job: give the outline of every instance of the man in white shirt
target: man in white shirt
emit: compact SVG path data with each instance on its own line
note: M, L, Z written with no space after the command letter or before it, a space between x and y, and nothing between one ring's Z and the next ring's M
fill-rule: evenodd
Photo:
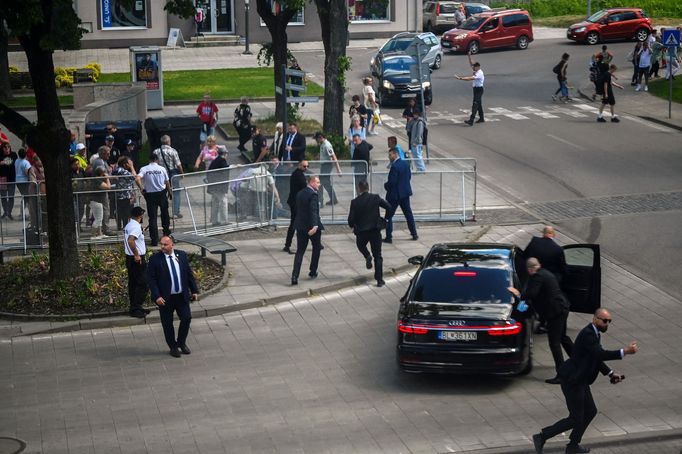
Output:
M482 104L482 98L484 90L484 81L485 77L483 71L481 70L479 62L472 62L470 53L468 54L469 64L471 65L473 72L473 76L463 76L455 75L456 80L472 81L473 93L472 113L469 119L464 122L472 127L477 112L480 118L475 122L480 123L485 122Z
M164 235L170 235L170 218L168 208L168 198L172 199L171 184L166 169L158 164L159 157L155 154L150 154L150 164L141 168L135 179L137 185L142 191L147 204L150 236L152 246L157 246L159 237L157 223L157 208L160 208L162 226Z
M131 209L131 218L124 228L124 249L126 257L126 267L128 275L128 290L130 305L129 315L138 318L144 318L150 311L142 307L147 293L146 274L146 246L144 240L144 233L141 224L145 211L142 207L136 206Z
M173 216L176 218L181 218L183 217L180 211L180 205L181 197L179 187L180 189L181 177L175 178L173 177L184 173L182 164L180 160L178 152L171 145L171 138L167 135L163 135L160 139L161 147L154 150L153 154L157 155L159 164L166 169L170 181L173 188Z

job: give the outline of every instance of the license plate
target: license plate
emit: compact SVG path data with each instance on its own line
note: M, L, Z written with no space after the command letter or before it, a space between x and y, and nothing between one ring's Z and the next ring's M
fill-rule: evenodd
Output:
M440 331L439 336L440 340L453 341L473 341L477 340L477 332L473 331Z
M441 45L443 47L451 47L451 44L448 42L442 42Z
M417 96L417 94L415 93L408 93L406 94L402 94L401 97L404 98L413 98Z

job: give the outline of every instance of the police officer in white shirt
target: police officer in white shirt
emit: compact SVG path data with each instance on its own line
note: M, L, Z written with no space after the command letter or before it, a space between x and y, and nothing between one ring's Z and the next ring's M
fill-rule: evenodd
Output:
M456 80L461 80L472 81L473 93L472 113L469 119L464 122L472 127L477 112L480 118L475 122L480 123L485 122L484 117L482 103L482 98L484 90L484 81L485 77L483 72L480 68L480 62L472 62L470 53L468 53L469 63L473 71L473 76L463 76L455 75Z
M142 307L148 290L146 282L146 261L145 257L146 251L146 247L144 239L144 233L141 224L145 211L142 207L136 206L131 209L131 218L124 229L124 249L126 257L126 267L128 275L128 289L130 304L129 316L140 318L144 318L150 311Z
M150 162L147 166L143 166L138 173L135 180L137 185L142 191L147 204L151 245L155 247L158 243L159 237L157 223L157 208L160 209L163 234L167 236L171 234L168 198L172 199L171 184L166 169L158 164L159 157L155 154L150 154Z

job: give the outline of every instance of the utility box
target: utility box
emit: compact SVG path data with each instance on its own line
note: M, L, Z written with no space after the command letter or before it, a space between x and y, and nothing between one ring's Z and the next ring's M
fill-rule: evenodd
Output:
M130 57L131 77L133 82L145 82L147 93L147 108L153 110L163 109L164 105L163 92L163 77L161 51L160 47L152 46L133 46L129 48L130 50Z
M149 118L145 121L144 125L150 145L150 152L161 146L160 140L162 135L168 135L171 140L171 146L177 150L181 161L184 168L189 169L194 163L201 149L200 133L203 125L200 119L196 116L176 117L171 117Z

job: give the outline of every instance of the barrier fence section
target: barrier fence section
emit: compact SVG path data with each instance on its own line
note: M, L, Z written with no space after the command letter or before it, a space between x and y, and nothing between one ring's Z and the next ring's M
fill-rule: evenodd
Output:
M288 225L290 218L290 208L287 203L291 174L299 163L293 162L266 162L173 176L173 200L168 202L171 216L171 231L209 235L213 235L273 225ZM421 221L476 220L476 161L471 158L433 158L428 161L426 172L412 172L411 184L413 192L411 204L416 219ZM146 209L146 203L132 176L108 176L112 189L101 189L101 177L73 179L73 208L76 220L76 234L79 244L121 242L123 237L122 229L128 221L131 206L140 205ZM368 179L370 191L385 197L384 184L388 178L391 162L386 159L372 160L369 170L365 161L337 161L338 165L329 161L309 161L308 173L320 176L320 214L325 224L346 224L351 200L357 195L357 184L360 179ZM7 183L0 186L0 198L6 211L13 204L14 221L3 217L0 221L0 245L19 249L40 248L48 245L44 227L48 224L45 195L40 193L41 183ZM103 229L110 234L104 237L89 225L95 216L102 217ZM403 220L402 214L399 209L394 219ZM161 230L160 216L156 222Z

